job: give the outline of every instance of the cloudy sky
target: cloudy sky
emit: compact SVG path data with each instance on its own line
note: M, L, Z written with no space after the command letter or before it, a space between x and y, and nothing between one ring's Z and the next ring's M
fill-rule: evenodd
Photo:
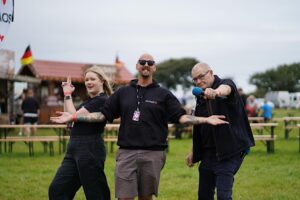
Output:
M300 1L294 0L285 1L281 0L253 0L249 1L217 0L212 1L192 0L112 0L108 1L98 0L15 0L15 21L10 27L2 48L13 50L16 54L16 71L20 68L19 60L28 44L30 44L34 58L39 59L80 62L112 64L117 53L126 66L131 72L135 74L135 63L140 54L147 52L153 54L157 62L173 58L192 57L210 64L213 68L215 73L225 77L232 77L239 87L243 87L246 92L252 91L254 87L248 84L249 76L256 72L261 72L285 63L300 62Z

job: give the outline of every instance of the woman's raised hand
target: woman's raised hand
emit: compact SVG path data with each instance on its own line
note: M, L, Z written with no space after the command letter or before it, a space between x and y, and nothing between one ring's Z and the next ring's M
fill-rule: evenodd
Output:
M62 82L62 85L61 85L63 89L64 95L66 96L70 95L74 92L75 88L72 84L71 79L71 77L67 77L67 81L66 82Z

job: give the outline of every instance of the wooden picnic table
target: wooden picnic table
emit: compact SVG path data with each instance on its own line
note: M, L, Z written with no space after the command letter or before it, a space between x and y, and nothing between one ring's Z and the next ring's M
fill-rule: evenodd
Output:
M250 123L251 128L254 129L258 129L260 130L270 128L270 134L273 138L274 134L274 130L276 126L277 128L278 124L279 123Z
M62 136L66 135L67 129L66 130L67 126L66 125L54 124L40 124L32 125L26 124L22 125L6 124L1 124L0 127L0 139L2 138L6 139L9 133L9 129L20 128L35 128L39 129L41 128L52 129L56 132L59 137L59 153L63 152L62 151L62 147L61 145L65 142ZM7 152L7 143L5 140L4 145L4 151ZM0 142L0 154L2 150L2 142ZM33 144L29 142L29 148L31 144L32 145ZM45 141L45 138L42 140ZM51 141L50 137L49 140L50 141ZM37 140L32 140L35 141Z
M275 149L275 141L276 137L274 132L276 127L278 126L278 123L250 123L250 125L252 129L256 129L260 131L260 134L262 134L262 131L266 129L270 129L268 135L265 134L261 135L254 135L254 139L257 141L261 141L265 144L267 149L267 153L274 153Z
M288 139L289 137L289 132L294 129L295 129L299 128L297 127L297 123L299 123L300 121L300 117L283 117L284 125L284 129L285 139Z
M260 123L264 122L264 118L262 117L248 117L248 121L251 123L256 122Z
M69 138L68 130L66 124L48 124L26 125L21 125L7 124L5 125L0 125L0 154L2 151L2 142L4 142L4 151L7 152L7 143L11 144L10 145L10 151L12 151L12 143L14 142L18 142L23 141L27 143L29 148L29 155L32 156L33 154L33 143L31 142L36 142L41 141L44 145L44 150L47 141L47 139L49 143L49 147L53 146L52 142L54 141L54 136L41 136L19 137L9 137L8 139L9 131L10 129L19 128L35 128L39 129L42 128L51 129L55 130L55 131L57 135L56 139L59 143L59 154L66 151L66 142ZM111 153L113 150L113 146L117 141L117 133L119 128L119 124L108 124L105 126L105 130L104 141L107 142L111 143ZM50 154L52 151L52 149L50 149ZM105 138L108 137L109 135L109 138Z

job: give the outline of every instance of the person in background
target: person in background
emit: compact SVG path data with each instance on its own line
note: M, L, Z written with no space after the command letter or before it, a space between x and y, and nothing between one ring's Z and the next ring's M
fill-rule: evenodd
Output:
M140 200L151 200L153 195L157 196L161 170L164 166L166 159L166 149L168 146L167 140L168 134L168 122L190 124L199 124L206 123L216 125L228 123L222 120L224 116L197 117L186 114L178 100L170 91L162 87L152 78L156 70L155 59L149 54L142 54L137 61L136 66L139 75L137 79L131 81L129 85L118 89L106 102L100 112L96 113L71 115L70 113L60 112L58 117L51 117L52 122L63 123L70 121L87 121L91 122L107 120L111 122L120 116L121 120L117 143L120 147L116 155L115 184L116 197L120 200L133 200L137 195Z
M199 167L199 177L198 200L210 200L214 199L215 188L217 192L217 199L228 200L232 199L232 189L235 175L243 162L243 159L250 147L254 146L254 140L245 110L244 105L234 82L229 79L222 79L215 75L209 65L205 63L197 63L192 69L191 73L194 84L204 90L203 96L198 96L195 112L195 116L206 117L213 115L224 115L229 123L213 127L209 124L202 124L194 125L193 132L193 145L192 152L186 157L186 163L190 168L195 163L201 161Z
M34 93L33 89L29 88L26 93L26 96L23 102L22 103L21 108L23 112L23 123L26 125L34 125L38 123L38 119L40 111L40 106L38 102L34 97ZM30 136L30 135L34 136L36 133L36 128L31 128L27 127L26 126L25 131L26 136Z
M260 108L261 115L264 119L264 122L269 122L272 118L272 113L273 109L271 105L270 106L265 98L264 103Z
M6 97L2 91L0 91L0 114L5 113L7 112L7 108L5 107L7 107L6 100L5 101Z
M87 200L110 200L110 191L107 182L106 176L104 172L104 165L106 157L106 152L103 137L102 137L106 123L106 121L95 123L75 122L71 128L70 139L65 156L49 188L49 200L73 199L76 193L82 185ZM67 82L63 82L62 86L65 97L64 98L64 111L73 114L86 114L92 112L98 112L112 92L108 79L100 67L94 66L85 70L85 84L89 97L89 99L81 104L77 110L75 109L71 95L75 89L71 83L71 79L68 78Z
M258 115L258 106L256 102L255 101L255 97L252 95L250 95L247 99L246 110L248 118L249 117L257 117Z
M27 89L23 89L22 93L20 95L15 101L15 106L16 120L15 118L16 124L22 125L20 124L23 124L23 112L21 107L23 102L26 97ZM22 136L23 134L23 128L20 128L19 130L19 134L17 135Z

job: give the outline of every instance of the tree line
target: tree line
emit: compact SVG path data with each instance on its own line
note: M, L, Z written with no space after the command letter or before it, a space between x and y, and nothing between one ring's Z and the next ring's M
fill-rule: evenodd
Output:
M258 97L263 97L267 91L276 91L283 90L291 92L295 92L300 91L300 63L294 63L290 64L286 64L280 65L278 67L267 70L263 72L257 72L250 76L249 80L249 84L255 85L256 89L253 94ZM181 85L183 89L187 89L192 85L191 70L194 65L200 61L194 58L189 58L173 59L173 58L157 64L158 69L154 75L154 79L164 86L169 89L176 89L176 85Z

